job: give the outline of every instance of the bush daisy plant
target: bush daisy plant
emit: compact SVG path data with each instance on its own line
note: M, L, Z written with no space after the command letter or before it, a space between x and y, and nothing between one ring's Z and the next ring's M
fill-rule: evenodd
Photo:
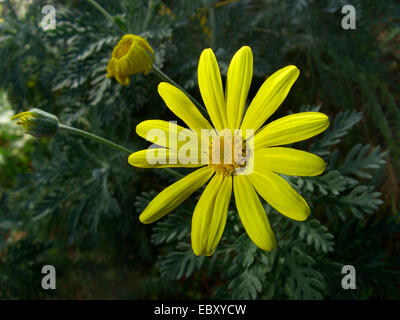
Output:
M158 85L158 93L172 112L186 124L187 128L178 125L176 121L145 120L136 127L136 134L153 143L148 149L134 152L95 135L56 122L59 129L87 136L129 154L128 161L132 166L143 168L165 168L174 175L181 176L170 168L179 167L196 168L193 172L181 178L158 194L139 215L140 222L147 224L154 222L171 212L196 191L205 186L193 212L191 228L191 242L194 255L212 256L223 234L232 196L241 221L250 239L262 250L271 251L276 247L276 240L260 198L262 198L280 213L296 221L305 221L311 212L307 203L280 174L299 176L317 176L325 170L325 161L312 153L282 146L310 138L324 131L329 125L328 116L319 112L304 112L292 114L263 125L283 102L299 75L299 69L293 65L283 67L267 78L246 109L253 70L253 55L250 47L244 46L235 53L230 63L224 90L218 62L212 49L205 49L201 54L198 65L198 85L205 108L154 65L154 52L147 40L139 36L129 34L123 36L114 49L107 68L107 77L114 78L122 85L129 85L131 75L140 72L147 74L154 68L161 79L169 80ZM25 112L13 117L31 134L36 131L35 125L46 125L49 115L35 109L35 113Z
M58 265L77 267L69 262L77 256L86 282L85 266L95 261L99 271L107 266L107 274L119 274L134 297L245 299L333 299L389 296L399 276L397 255L392 244L400 227L396 192L384 196L386 205L380 211L381 192L395 187L395 162L388 162L385 175L384 165L393 155L371 145L384 136L389 147L393 142L391 135L396 98L393 80L386 82L393 69L383 69L380 76L356 60L365 50L366 38L353 48L354 39L371 32L370 38L376 40L376 34L359 25L365 32L347 33L318 22L336 20L339 7L328 14L313 0L298 12L288 0L279 1L276 6L257 1L179 1L175 2L126 0L119 2L88 0L81 11L75 2L57 7L57 29L43 33L35 22L42 4L35 0L23 24L7 14L4 25L6 37L1 46L5 60L3 88L18 112L10 118L30 136L52 140L32 142L36 150L21 162L27 174L6 184L6 192L2 191L0 229L5 247L0 252L4 272L0 272L0 296L12 294L23 282L27 293L33 290L22 281L37 270L25 261L34 261L38 266L48 256L60 259ZM343 291L343 265L353 265L357 271L356 290ZM14 152L0 148L0 158L16 167ZM358 133L376 130L382 133L364 145ZM8 275L20 268L28 276L17 283ZM95 277L92 282L96 297L111 297L109 285L105 284L105 296L98 292ZM73 281L75 272L63 271L64 282ZM348 49L350 61L339 59L343 49ZM15 141L14 136L3 130L3 140ZM393 40L378 40L388 51ZM0 173L4 180L15 170L11 168ZM323 28L299 28L316 22ZM24 232L25 240L9 240ZM341 77L348 68L355 77ZM336 50L330 39L340 39ZM15 64L14 57L27 57ZM364 118L358 108L367 110ZM22 263L14 266L15 256ZM383 281L371 284L371 278ZM72 254L64 255L66 246ZM348 45L341 45L347 36ZM58 296L65 298L64 290Z
M144 168L173 167L194 167L198 169L165 189L152 200L139 217L142 223L152 223L172 211L195 191L207 184L193 212L191 234L193 252L197 255L211 255L215 250L225 228L230 200L233 194L241 221L248 235L259 248L270 251L276 246L275 238L259 196L284 215L294 220L303 221L310 215L310 209L307 203L279 173L301 176L313 176L321 174L325 169L325 163L319 156L303 151L279 146L303 140L319 134L329 126L328 116L318 112L306 112L289 115L263 126L264 122L273 114L283 101L299 75L299 69L294 66L287 66L277 71L265 81L246 110L247 95L251 84L253 65L252 49L244 45L234 56L229 66L224 95L221 76L216 57L211 49L205 49L201 54L198 66L198 81L200 92L211 121L210 123L182 91L171 84L163 82L159 84L158 91L168 108L190 128L185 128L174 123L158 120L147 120L139 124L136 129L137 134L149 141L154 143L150 149L138 151L129 156L128 160L131 165Z

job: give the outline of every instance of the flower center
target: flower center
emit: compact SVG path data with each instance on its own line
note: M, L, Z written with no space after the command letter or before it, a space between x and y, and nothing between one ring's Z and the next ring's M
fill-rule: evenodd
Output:
M227 176L235 174L236 169L240 168L244 168L246 165L246 144L244 138L240 135L232 135L231 130L225 129L217 135L212 138L209 147L209 164L217 173L226 175Z
M128 53L132 45L133 40L131 39L121 39L118 44L114 49L112 54L114 58L119 59L120 59Z

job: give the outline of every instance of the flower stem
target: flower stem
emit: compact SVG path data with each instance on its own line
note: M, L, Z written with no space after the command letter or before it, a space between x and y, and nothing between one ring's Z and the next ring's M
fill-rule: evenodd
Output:
M209 2L205 1L208 6L210 30L211 30L211 48L216 49L216 19L215 15L214 4L209 4L207 3Z
M100 5L94 0L87 0L90 4L100 12L110 21L114 24L118 26L118 28L119 28L118 24L117 24L112 15L111 15Z
M173 85L175 86L185 93L200 110L207 119L208 117L208 113L205 107L202 105L193 97L185 90L157 67L154 63L151 71L162 80L168 82Z
M71 133L80 135L94 140L110 147L114 149L125 153L130 155L131 154L135 152L133 151L132 151L122 146L112 142L106 139L96 135L76 128L61 124L58 125L59 130L63 130ZM183 178L181 177L185 176L172 169L168 168L162 168L164 169L172 175L179 178Z
M153 0L149 0L148 5L148 7L144 22L143 26L143 30L147 30L147 29L150 19L153 8Z
M170 174L180 179L184 177L184 175L172 169L168 168L161 168L163 169L169 173Z
M106 139L91 133L72 127L66 125L60 124L59 125L59 129L61 129L65 131L77 134L86 137L90 138L108 146L117 150L128 154L132 154L134 152L124 147L110 141Z

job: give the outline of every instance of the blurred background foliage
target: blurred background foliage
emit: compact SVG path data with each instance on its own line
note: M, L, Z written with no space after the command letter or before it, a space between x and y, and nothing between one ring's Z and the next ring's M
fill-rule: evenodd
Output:
M296 0L180 1L142 0L98 1L115 19L111 23L88 1L79 0L51 1L21 1L1 0L0 28L0 298L136 299L213 298L266 299L400 299L399 257L400 253L399 185L400 155L400 72L400 1L351 0L356 9L357 21L355 30L343 30L341 9L349 1L335 0ZM27 136L9 120L12 115L30 107L38 107L57 115L63 123L98 134L133 150L144 148L148 145L135 134L135 126L144 119L176 120L157 93L158 80L153 74L133 76L127 88L105 77L106 67L114 46L124 33L134 33L147 38L155 52L157 65L195 97L200 99L197 83L197 63L202 50L210 46L216 53L224 79L232 56L242 45L250 45L254 55L254 76L249 97L253 96L266 77L287 64L296 64L302 72L286 100L273 118L292 112L319 110L329 115L332 125L323 135L296 146L320 155L328 162L328 168L322 176L311 178L286 177L310 204L313 213L306 222L298 223L281 216L265 203L265 208L279 243L278 249L270 253L262 252L248 239L232 205L223 239L211 258L193 256L190 244L190 220L199 192L170 214L154 225L142 225L138 219L139 213L157 193L176 179L161 170L139 169L128 166L126 156L80 137L61 133L52 139L34 139ZM57 289L51 292L41 289L41 267L46 264L55 265L57 272ZM341 267L347 264L354 265L357 272L357 290L341 289ZM44 15L41 10L47 3L56 7L56 29L45 31L39 25Z

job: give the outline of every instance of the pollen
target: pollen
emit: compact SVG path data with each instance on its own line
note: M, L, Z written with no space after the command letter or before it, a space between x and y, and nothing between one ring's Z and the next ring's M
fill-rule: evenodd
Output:
M212 138L209 147L209 166L215 170L217 174L221 174L228 176L235 175L236 169L246 167L246 153L247 155L246 145L245 141L242 135L234 134L228 129L224 129L219 133Z

